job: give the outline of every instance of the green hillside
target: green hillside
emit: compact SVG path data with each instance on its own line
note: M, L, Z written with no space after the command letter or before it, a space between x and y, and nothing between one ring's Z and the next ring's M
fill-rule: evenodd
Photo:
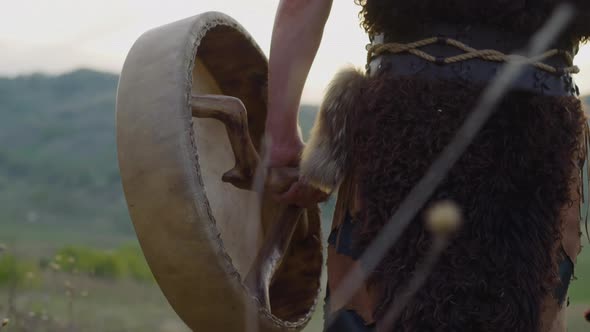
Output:
M71 228L85 228L131 234L131 227L125 210L116 161L114 119L115 95L118 76L86 70L81 70L59 76L32 75L9 79L0 79L0 108L3 120L0 124L0 140L5 143L0 146L0 223L26 223L47 226L59 225Z
M0 78L0 109L2 116L0 123L0 180L0 223L6 231L25 225L49 231L59 224L60 233L80 229L86 232L132 235L133 231L127 213L119 177L116 159L115 126L115 100L118 75L85 70L79 70L59 76L50 76L38 74L13 78ZM314 107L305 106L301 116L305 130L313 123Z

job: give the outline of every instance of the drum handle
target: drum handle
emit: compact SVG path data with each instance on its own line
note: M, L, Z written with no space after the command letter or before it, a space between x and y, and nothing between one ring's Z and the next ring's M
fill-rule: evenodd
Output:
M230 183L240 189L253 190L253 183L260 159L249 134L247 112L245 107L239 98L222 95L194 95L191 99L192 116L199 118L213 118L222 122L225 126L227 133L235 158L235 166L223 174L222 181ZM265 234L265 238L261 248L245 280L246 285L261 304L270 310L269 290L271 281L287 250L299 221L303 215L304 209L292 205L286 206L282 205L279 212L279 219L271 224L269 231ZM298 168L279 168L277 169L269 169L265 179L265 187L274 192L285 192L293 182L298 181L299 173Z
M229 183L241 189L252 190L253 181L255 173L260 161L260 158L249 135L247 112L243 104L240 99L234 97L222 95L201 95L192 97L192 113L193 117L202 118L213 118L218 120L225 125L228 136L235 158L235 167L223 174L222 181ZM283 192L287 190L291 184L297 180L299 176L299 172L298 168L287 167L285 168L274 168L268 172L265 186L275 192Z
M221 95L201 95L197 96L192 96L191 104L193 117L204 118L213 118L222 122L225 126L235 158L235 167L223 174L222 180L232 184L238 188L250 190L252 187L252 182L260 159L250 137L248 127L247 113L245 107L239 98Z

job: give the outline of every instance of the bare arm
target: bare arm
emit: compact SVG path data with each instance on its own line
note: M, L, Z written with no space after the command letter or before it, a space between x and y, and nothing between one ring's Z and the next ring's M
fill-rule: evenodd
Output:
M272 142L271 155L271 166L296 166L303 146L299 135L297 121L299 104L304 84L320 44L324 27L329 15L333 0L281 0L275 20L272 38L269 65L269 78L267 132Z

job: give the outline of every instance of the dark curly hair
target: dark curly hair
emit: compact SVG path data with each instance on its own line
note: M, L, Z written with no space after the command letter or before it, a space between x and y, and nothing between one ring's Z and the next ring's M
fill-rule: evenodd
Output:
M542 24L546 21L554 8L560 3L567 2L563 0L492 0L485 1L463 0L414 0L410 1L388 0L355 0L356 4L362 6L360 14L361 24L367 33L372 34L390 31L402 31L418 24L434 22L453 23L475 23L501 27L503 29L518 31L525 33L532 33L540 28ZM565 35L575 41L585 40L590 34L590 1L584 0L569 0L576 8L576 16Z

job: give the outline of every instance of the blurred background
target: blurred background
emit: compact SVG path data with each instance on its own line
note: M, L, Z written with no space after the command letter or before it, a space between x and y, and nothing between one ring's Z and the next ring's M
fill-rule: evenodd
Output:
M248 30L268 55L272 25L278 0L228 0L206 1L170 0L166 1L114 0L91 1L79 0L22 0L3 3L0 24L0 223L0 321L6 316L11 322L1 331L152 331L171 332L188 330L171 309L155 283L141 252L128 216L117 167L114 122L115 97L119 71L132 44L143 32L157 26L210 10L221 11L235 18ZM358 7L351 0L334 2L333 12L326 28L323 43L309 77L304 94L300 121L305 135L309 131L326 85L336 70L348 64L363 66L365 59L364 45L368 42L358 23ZM588 331L588 325L583 322L582 312L590 306L590 251L586 249L578 259L577 280L572 283L568 319L571 331ZM583 69L577 80L584 95L590 94L590 49L584 46L575 61ZM323 222L327 225L331 221L332 201L323 208ZM321 331L320 312L307 331Z

